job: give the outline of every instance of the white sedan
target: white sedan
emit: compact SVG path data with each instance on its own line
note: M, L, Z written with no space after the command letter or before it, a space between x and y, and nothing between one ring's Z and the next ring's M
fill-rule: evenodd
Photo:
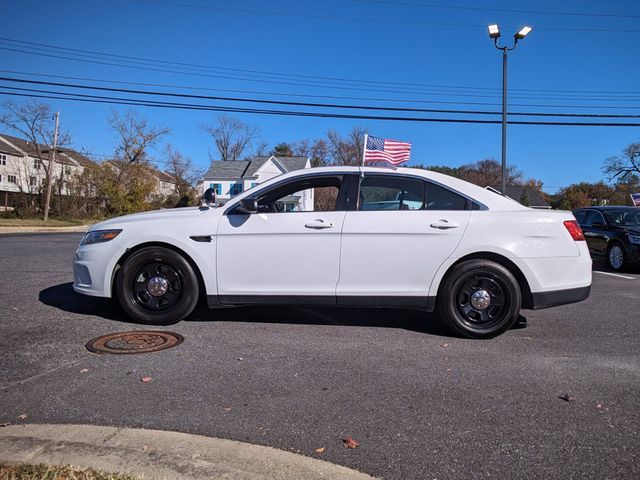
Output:
M395 170L376 167L326 167L294 171L270 180L240 194L217 208L207 206L156 211L115 218L90 227L74 256L74 289L81 294L118 299L129 317L146 324L171 324L188 316L203 296L210 307L277 304L416 308L434 311L459 335L475 338L491 338L509 329L517 319L520 309L538 309L585 300L589 296L591 283L591 259L579 226L570 212L531 209L491 191L442 174L418 169L402 168Z

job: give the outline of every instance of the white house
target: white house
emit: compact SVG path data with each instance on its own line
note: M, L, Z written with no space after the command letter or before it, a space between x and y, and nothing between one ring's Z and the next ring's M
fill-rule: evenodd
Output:
M224 202L236 195L274 177L294 170L310 168L310 159L306 157L291 157L259 156L250 160L236 161L213 161L199 185L201 193L212 187L215 191L217 201ZM307 191L305 195L293 195L285 199L283 203L286 210L310 210L313 205L313 191Z
M46 170L51 153L48 146L39 146L39 158L33 144L23 139L5 134L0 134L0 203L5 209L9 206L12 195L18 193L36 194L41 192L46 182ZM81 175L85 168L94 163L85 156L71 149L61 148L56 152L56 160L52 168L54 193L65 195L69 193L67 187L69 178L74 175Z

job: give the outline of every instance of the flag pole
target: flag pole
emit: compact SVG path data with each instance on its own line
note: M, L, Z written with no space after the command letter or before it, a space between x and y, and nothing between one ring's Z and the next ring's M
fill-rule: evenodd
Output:
M368 133L365 133L364 137L364 141L362 157L361 174L362 178L364 175L364 170L366 154L366 150L368 137Z

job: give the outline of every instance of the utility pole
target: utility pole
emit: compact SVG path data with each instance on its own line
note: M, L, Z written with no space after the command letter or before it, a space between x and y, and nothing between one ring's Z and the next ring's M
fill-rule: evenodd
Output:
M53 168L55 162L56 156L56 152L58 136L59 122L59 110L55 115L55 121L54 138L52 151L50 161L49 159L48 172L47 189L46 194L44 212L44 222L48 221L52 190Z

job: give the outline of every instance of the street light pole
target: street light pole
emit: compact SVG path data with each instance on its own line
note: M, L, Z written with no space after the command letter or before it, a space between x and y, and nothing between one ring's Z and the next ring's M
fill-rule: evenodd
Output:
M504 46L502 47L498 45L498 39L500 35L498 24L488 25L489 34L490 38L494 39L494 44L497 49L502 50L503 56L502 101L502 169L501 194L506 196L507 178L507 151L506 147L507 129L507 61L508 51L515 49L519 40L525 38L526 35L531 32L532 28L527 26L524 27L514 35L514 42L511 48Z
M503 70L502 93L502 175L501 192L503 196L506 195L507 171L507 148L506 150L507 142L507 65L507 55L508 49L503 47Z

